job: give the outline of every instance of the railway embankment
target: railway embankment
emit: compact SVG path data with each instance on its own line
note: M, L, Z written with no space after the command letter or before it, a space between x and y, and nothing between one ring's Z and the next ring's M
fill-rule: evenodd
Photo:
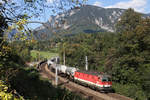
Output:
M101 93L98 91L93 90L87 87L85 87L81 85L80 85L68 80L69 79L63 78L65 77L58 76L58 86L60 86L64 88L66 88L71 91L74 92L79 93L77 94L81 94L86 98L87 98L91 100L132 100L131 98L123 96L119 94L113 93ZM48 68L47 64L42 64L41 67L41 75L44 77L49 79L54 86L55 84L55 73L51 72Z

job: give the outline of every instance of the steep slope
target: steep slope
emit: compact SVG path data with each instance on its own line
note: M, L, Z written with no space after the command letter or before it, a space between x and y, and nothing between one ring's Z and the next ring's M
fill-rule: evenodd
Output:
M39 27L36 30L35 28L36 33L35 37L38 39L46 39L52 36L52 34L67 35L69 35L81 33L92 33L108 31L109 32L114 32L115 28L115 25L118 20L125 10L124 9L112 8L105 9L105 8L89 5L84 5L83 7L71 9L65 12L66 13L61 13L55 16L51 16L46 24L50 27L52 28L50 29L49 29L43 26ZM44 37L41 37L42 36Z

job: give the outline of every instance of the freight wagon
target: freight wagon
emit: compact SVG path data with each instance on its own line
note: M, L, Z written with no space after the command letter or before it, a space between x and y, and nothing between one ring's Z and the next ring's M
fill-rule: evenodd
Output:
M110 76L103 73L90 71L82 71L74 67L69 67L65 65L61 65L57 64L56 66L55 62L54 64L53 62L50 68L54 73L57 65L57 67L58 73L58 74L65 77L69 78L69 79L78 83L92 88L92 89L99 90L102 92L113 92L112 89L112 81L110 80Z

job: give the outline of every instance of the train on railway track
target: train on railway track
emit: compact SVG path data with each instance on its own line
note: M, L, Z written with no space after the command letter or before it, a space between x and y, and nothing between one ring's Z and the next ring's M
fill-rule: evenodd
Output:
M65 65L56 64L56 60L54 60L54 58L50 60L47 60L47 65L48 63L49 69L50 69L55 72L55 71L57 67L58 75L61 75L59 74L66 76L64 77L68 77L71 80L82 85L89 87L95 90L99 90L101 92L112 92L112 84L111 77L108 75L100 72L90 71L84 71L80 70L77 68L73 67L69 67Z

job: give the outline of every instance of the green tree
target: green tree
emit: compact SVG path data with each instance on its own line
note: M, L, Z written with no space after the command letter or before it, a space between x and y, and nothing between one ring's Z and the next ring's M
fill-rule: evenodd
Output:
M3 34L4 30L8 27L8 25L4 17L0 11L0 47L2 44L1 43L3 39L3 36L4 32Z
M126 10L121 17L119 21L116 25L116 28L117 32L123 33L127 31L132 31L136 28L137 24L138 26L141 20L141 14L136 12L131 8L130 8Z
M124 17L121 19L125 18L124 20L120 20L119 25L122 27L120 32L123 32L120 34L120 38L118 40L119 44L117 50L115 58L116 60L113 65L112 70L113 79L114 81L119 83L122 85L135 85L133 97L139 100L145 99L149 97L145 95L149 95L148 92L143 92L149 90L142 87L148 86L145 84L149 84L149 82L148 75L146 70L149 70L150 66L149 56L146 55L150 55L150 51L149 44L150 42L148 38L150 38L150 29L148 28L150 19L147 18L145 19L141 17L140 17L138 13L134 12L131 13L131 9L129 9L125 14L126 17ZM127 94L131 96L128 92ZM144 79L146 80L148 81L144 81ZM131 88L132 87L128 88L131 89ZM134 95L139 95L137 96Z
M27 56L30 55L29 48L25 46L28 46L28 41L33 38L28 37L33 35L32 34L31 29L27 26L29 22L30 23L38 23L42 24L49 29L51 29L51 27L46 24L42 22L34 21L29 21L31 17L36 17L36 18L41 15L44 11L45 10L50 9L53 13L54 14L65 11L66 7L74 7L79 6L84 3L81 1L87 1L85 0L74 0L70 1L66 0L61 0L58 2L57 2L54 0L53 1L53 3L49 6L48 0L22 0L18 1L10 0L0 0L0 80L3 80L6 84L10 85L10 81L13 80L12 77L17 77L15 82L13 82L12 81L11 86L16 86L17 89L21 91L18 92L24 92L28 94L30 92L26 91L28 90L26 87L25 91L18 86L17 83L21 78L18 76L24 76L24 74L20 75L17 76L17 73L21 73L20 69L23 70L24 70L24 61L26 61L31 57ZM10 43L7 41L3 41L5 28L6 30L7 28L8 33L12 31L12 29L17 29L18 32L15 38L17 40L22 40L20 41L16 41L19 43ZM3 99L3 96L6 100L8 95L9 98L12 99L13 95L8 93L12 90L15 90L15 87L10 87L12 88L8 92L3 89L3 86L1 89L1 82L0 85L0 99ZM26 80L29 75L26 75L25 78ZM29 77L30 80L36 78ZM40 84L36 84L35 86L40 86ZM21 42L23 41L27 42L25 43ZM27 82L30 84L30 83L28 80ZM48 85L50 84L47 81ZM6 94L4 93L7 92ZM8 26L9 24L9 28Z

